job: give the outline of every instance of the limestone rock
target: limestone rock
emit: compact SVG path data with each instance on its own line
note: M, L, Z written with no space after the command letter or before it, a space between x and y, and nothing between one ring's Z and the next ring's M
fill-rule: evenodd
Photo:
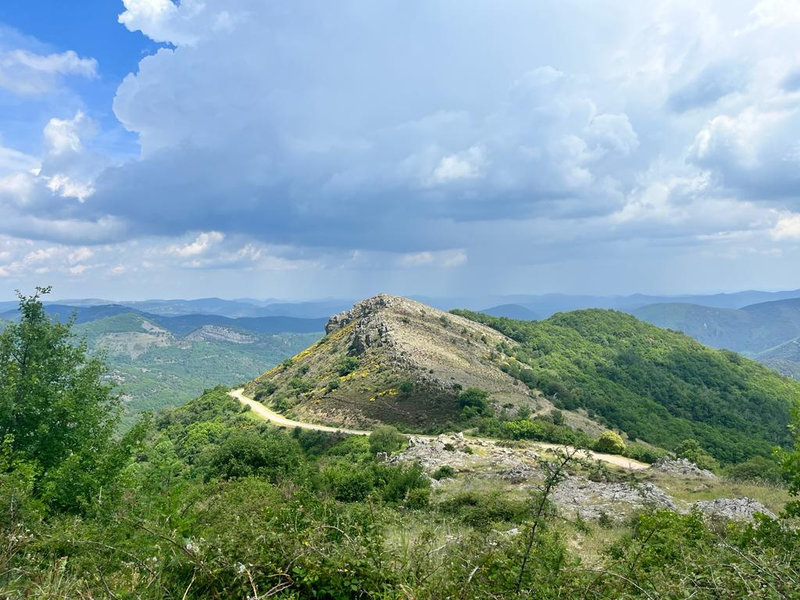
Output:
M738 498L722 498L706 501L698 501L693 506L710 517L734 520L752 520L756 513L760 513L774 519L777 516L759 502L751 498L745 497Z

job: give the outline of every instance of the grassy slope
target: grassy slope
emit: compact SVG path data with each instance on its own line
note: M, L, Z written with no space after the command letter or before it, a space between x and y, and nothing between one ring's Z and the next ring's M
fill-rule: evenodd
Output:
M516 357L505 367L552 396L565 408L585 408L631 436L668 448L674 448L685 438L695 438L718 459L732 462L741 461L752 455L769 455L774 445L788 443L789 408L792 402L800 402L800 384L783 378L765 367L731 352L712 350L681 334L660 329L619 312L593 309L555 315L546 321L530 323L459 311L463 315L493 327L520 343L506 351Z

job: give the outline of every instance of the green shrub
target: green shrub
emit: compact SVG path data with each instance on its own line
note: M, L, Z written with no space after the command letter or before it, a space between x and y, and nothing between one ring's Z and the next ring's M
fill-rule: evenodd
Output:
M442 502L439 506L443 512L460 517L466 524L480 528L487 528L497 522L518 522L526 517L528 507L525 501L515 499L500 491L485 493L470 491L464 491Z
M348 502L355 502L364 500L375 487L375 477L373 471L369 468L354 468L352 464L338 463L323 469L322 476L326 487L337 500Z
M731 479L739 481L752 482L779 483L783 480L783 475L780 466L776 461L760 456L755 456L742 463L731 465L725 469L725 475Z
M626 446L621 436L617 433L613 431L607 430L600 437L593 446L593 449L598 452L612 454L622 454L626 451Z
M415 387L413 382L409 380L403 380L398 384L397 388L399 393L402 398L408 398L413 392Z
M399 450L403 445L406 439L395 427L389 426L382 426L372 432L369 436L369 444L370 450L374 453L383 452L390 453Z
M443 465L436 470L432 475L434 479L438 480L455 477L455 470L451 466L447 465Z
M287 383L288 387L295 392L296 395L309 392L313 389L313 384L307 380L299 377L291 377Z
M262 434L252 430L241 430L233 433L220 445L210 458L209 476L231 479L253 476L264 477L272 481L294 474L300 465L301 461L299 446L295 440L279 432Z
M355 371L358 367L358 358L351 356L347 356L340 359L337 363L336 368L340 376L345 376Z
M565 418L562 411L555 408L550 411L549 417L555 425L565 425Z
M691 439L686 439L677 446L674 452L678 458L684 458L690 461L702 469L714 471L719 468L719 463L707 452L702 448L697 440Z
M488 396L488 392L479 388L473 387L466 389L458 395L458 405L467 413L481 415L488 413L489 405L487 400Z
M397 503L404 501L411 490L430 488L430 482L425 476L420 465L413 465L409 467L382 465L375 465L375 470L382 496L385 502Z
M266 398L270 396L278 389L278 385L273 381L264 381L259 383L256 387L254 395L254 399L258 401L262 401Z
M421 487L409 490L406 497L405 504L408 507L412 509L423 509L429 507L431 492L429 487Z
M623 455L638 461L650 464L654 463L663 458L669 455L669 454L666 450L640 443L634 442L635 443L628 444Z

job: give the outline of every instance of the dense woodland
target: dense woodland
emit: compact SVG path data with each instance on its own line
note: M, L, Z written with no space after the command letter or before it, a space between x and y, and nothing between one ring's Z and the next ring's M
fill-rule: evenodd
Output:
M0 511L0 596L11 598L596 598L792 598L800 587L800 535L795 526L796 505L778 520L759 517L751 524L713 523L696 513L681 515L665 511L644 511L613 532L598 524L559 517L548 500L550 491L569 469L583 468L566 454L542 465L547 477L524 498L474 492L440 497L417 466L390 466L376 457L401 449L406 439L391 428L379 429L368 438L276 429L257 420L218 387L183 406L146 418L120 439L116 430L120 407L113 390L102 382L103 364L86 356L86 349L72 338L69 326L49 322L37 296L21 299L22 320L0 333ZM787 486L800 493L800 448L779 455ZM572 541L577 535L598 545L591 561ZM523 331L513 334L534 352L534 337ZM569 327L560 316L550 327ZM475 398L466 397L464 406L476 405Z
M559 406L566 409L582 408L611 427L626 432L630 438L643 440L674 451L686 440L695 440L716 459L724 463L737 463L757 455L769 457L776 445L787 446L791 440L788 427L792 405L800 401L800 383L778 376L774 371L729 351L712 350L682 334L657 328L621 312L592 309L557 314L542 322L520 321L465 311L454 312L495 328L520 344L497 349L511 358L502 368L533 388L541 389Z

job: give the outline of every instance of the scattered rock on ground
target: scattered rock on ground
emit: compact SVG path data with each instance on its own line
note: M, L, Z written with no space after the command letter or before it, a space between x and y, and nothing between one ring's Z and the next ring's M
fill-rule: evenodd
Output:
M673 459L663 458L653 464L650 469L678 477L705 479L715 479L717 476L709 470L702 469L690 461L684 458Z
M512 467L499 473L499 476L503 479L512 483L521 483L541 476L540 470L529 464L521 462Z
M736 520L752 520L756 513L761 513L771 518L776 518L776 515L759 502L751 498L745 497L738 498L722 498L706 501L698 501L693 506L702 512L712 517Z
M624 483L593 482L580 477L568 477L554 491L550 499L560 508L574 512L588 520L596 520L604 516L617 520L624 515L623 505L627 505L631 508L642 508L651 505L676 511L676 505L668 494L650 482L634 486Z

